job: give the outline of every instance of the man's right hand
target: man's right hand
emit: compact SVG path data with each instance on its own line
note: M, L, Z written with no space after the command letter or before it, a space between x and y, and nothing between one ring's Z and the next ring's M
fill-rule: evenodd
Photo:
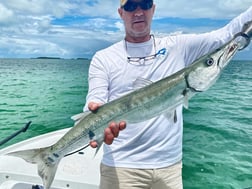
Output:
M126 128L126 122L124 121L122 121L118 123L114 122L109 123L108 127L104 129L104 142L109 145L113 143L114 138L118 137L120 131ZM89 110L92 111L96 111L102 104L100 103L90 102L88 105ZM90 146L94 148L96 148L98 145L96 141L90 141Z

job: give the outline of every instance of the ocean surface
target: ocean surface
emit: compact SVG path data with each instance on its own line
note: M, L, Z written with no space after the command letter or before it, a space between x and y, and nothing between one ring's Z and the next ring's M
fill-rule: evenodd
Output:
M185 189L192 189L196 188L209 189L242 189L252 187L252 61L232 61L224 71L220 78L214 86L206 92L197 95L189 102L189 109L184 110L184 135L183 158L183 181ZM0 139L3 139L23 127L28 121L32 121L32 124L28 131L19 135L8 143L0 147L1 148L34 136L72 126L74 122L69 118L73 115L81 112L84 104L87 91L87 76L89 64L88 60L39 59L0 59Z

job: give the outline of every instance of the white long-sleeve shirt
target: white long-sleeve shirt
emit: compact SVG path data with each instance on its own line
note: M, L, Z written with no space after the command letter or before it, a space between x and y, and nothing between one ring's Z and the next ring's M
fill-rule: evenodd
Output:
M170 75L182 69L201 56L219 47L231 39L236 33L240 32L245 22L252 20L252 6L249 9L234 19L226 26L218 30L202 34L192 34L167 36L162 38L152 37L149 41L141 43L130 43L123 40L107 48L97 52L93 58L89 70L89 89L86 100L84 111L88 110L87 105L90 101L101 103L106 103L118 98L134 90L133 82L138 78L143 78L154 82ZM104 145L104 153L102 163L109 166L150 169L166 167L181 161L182 157L182 144L183 128L182 105L179 105L176 110L177 117L175 121L173 116L162 115L140 123L134 124L127 124L126 129L120 132L119 137L114 140L113 144L109 145ZM127 57L143 57L155 54L155 53L160 52L154 59L148 60L140 64L132 64L127 61Z

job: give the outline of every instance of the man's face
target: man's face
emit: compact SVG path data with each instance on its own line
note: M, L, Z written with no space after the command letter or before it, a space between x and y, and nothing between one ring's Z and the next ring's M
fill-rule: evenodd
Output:
M118 11L121 17L124 22L126 33L126 39L135 38L142 38L150 35L150 30L152 19L154 13L155 7L155 5L149 4L149 7L146 3L148 0L129 0L123 8L119 8ZM141 2L146 4L143 5L139 4L135 4L137 3L141 3ZM136 8L135 10L133 9ZM143 9L148 9L146 10Z

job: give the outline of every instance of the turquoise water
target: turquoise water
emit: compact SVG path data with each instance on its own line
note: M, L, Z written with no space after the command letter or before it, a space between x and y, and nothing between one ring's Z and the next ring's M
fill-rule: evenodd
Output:
M206 189L220 189L225 188L244 189L252 186L252 76L252 61L233 61L227 68L213 87L209 90L194 97L189 104L189 109L184 111L184 141L183 180L185 189L203 188ZM80 112L85 102L85 96L87 92L87 77L89 61L85 60L23 59L0 59L0 139L3 139L24 126L28 121L32 121L31 127L26 133L22 133L4 146L44 133L72 126L71 116Z
M190 108L185 111L184 118L184 167L183 172L185 188L231 188L247 188L252 186L252 76L251 72L252 68L252 61L242 62L237 61L231 63L224 72L221 77L211 89L198 95L190 101Z

